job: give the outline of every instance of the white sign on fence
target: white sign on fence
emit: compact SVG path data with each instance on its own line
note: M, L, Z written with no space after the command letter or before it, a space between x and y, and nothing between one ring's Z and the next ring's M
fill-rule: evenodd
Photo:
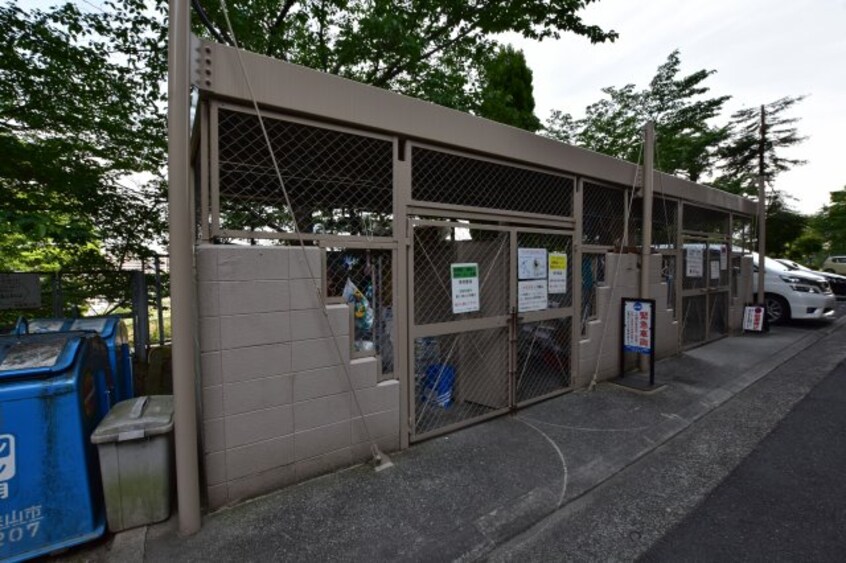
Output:
M478 263L456 263L451 265L452 295L452 306L454 314L473 312L480 310L480 297Z
M685 273L686 277L703 277L704 273L704 268L703 264L704 258L704 253L702 248L686 248L686 268Z
M524 280L547 279L547 250L542 248L518 248L518 279Z
M39 274L14 273L0 274L0 310L9 309L36 309L41 307L41 295Z
M518 312L524 312L546 310L548 307L548 296L547 279L540 280L518 281Z

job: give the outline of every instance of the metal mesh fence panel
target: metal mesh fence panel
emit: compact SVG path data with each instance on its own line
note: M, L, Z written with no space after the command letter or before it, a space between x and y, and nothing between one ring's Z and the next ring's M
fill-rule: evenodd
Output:
M574 182L572 178L510 165L453 154L415 146L412 150L412 198L418 201L567 217L572 216Z
M544 233L518 232L517 238L518 254L520 249L542 249L546 251L547 256L552 254L563 255L567 257L566 282L561 288L553 288L547 292L547 309L567 307L572 306L572 237L568 235L563 235ZM522 277L518 271L518 285ZM564 289L564 291L557 290Z
M708 285L708 275L707 271L708 263L708 250L706 241L696 240L687 240L684 244L682 259L682 273L683 277L682 282L682 288L686 290L691 289L705 289Z
M354 345L357 352L374 352L380 356L382 364L382 372L386 374L394 374L394 348L395 344L393 294L393 269L392 254L391 250L335 248L328 248L326 254L327 297L340 297L353 306Z
M652 247L658 249L675 249L677 244L678 212L678 201L659 197L655 197L653 201L652 218ZM639 198L632 201L629 222L630 230L629 243L640 247L643 242L642 234L643 200Z
M732 237L733 252L742 254L754 252L757 250L755 246L756 238L753 228L753 222L750 218L742 216L734 215L732 218Z
M415 375L415 415L414 430L417 437L484 416L505 409L509 406L508 361L508 328L493 329L419 338L414 341Z
M414 230L414 320L416 325L481 318L508 314L509 293L508 274L510 267L510 254L509 233L503 231L476 229L458 226L436 226L416 225ZM472 263L478 265L480 300L480 311L457 314L453 313L451 270L451 264Z
M729 214L724 212L688 204L685 204L683 211L683 230L701 233L717 234L728 236L729 222Z
M581 333L585 334L588 321L596 318L598 313L597 304L597 286L605 282L606 253L583 253L582 258L581 268L582 284Z
M517 339L516 399L518 403L547 395L568 388L571 383L571 345L572 319L568 317L538 322L520 324Z
M582 242L589 245L610 246L615 247L622 245L625 231L626 190L612 188L587 182L584 185L583 200L583 231Z
M674 318L677 318L676 311L677 280L676 273L676 267L677 259L675 255L668 255L666 254L662 256L662 280L667 286L667 294L666 307L674 311Z
M301 232L367 236L389 236L392 231L393 187L393 141L263 116L264 121L293 209L287 207L258 118L253 114L220 107L218 115L218 140L220 225L225 230L293 233L293 216Z
M689 345L704 342L706 337L706 323L707 299L705 295L687 297L683 297L682 314L683 323L682 328L682 341L683 345Z
M728 333L728 301L726 292L717 292L709 295L709 329L708 338L715 338Z

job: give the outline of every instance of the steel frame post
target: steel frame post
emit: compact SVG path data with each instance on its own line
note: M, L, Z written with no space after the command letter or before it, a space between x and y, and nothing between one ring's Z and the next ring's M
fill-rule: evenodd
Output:
M181 534L188 535L199 531L201 524L195 391L195 345L193 251L191 204L192 194L189 171L190 147L190 49L190 14L187 0L169 0L168 88L168 173L171 295L172 303L172 349L176 475L179 529Z

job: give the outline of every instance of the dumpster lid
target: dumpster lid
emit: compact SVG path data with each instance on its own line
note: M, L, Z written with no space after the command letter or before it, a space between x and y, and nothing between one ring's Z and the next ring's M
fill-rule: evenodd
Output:
M4 337L0 343L0 377L19 377L33 370L40 370L40 372L51 373L49 369L45 372L44 368L52 368L56 367L63 355L69 340L77 340L78 335L65 333L53 333L55 334L25 335L21 338L15 337ZM75 347L67 353L74 355Z
M44 319L33 319L28 322L28 333L33 334L61 332L67 320L63 318L46 318Z
M98 426L91 437L91 443L96 444L134 440L166 433L173 428L173 400L171 395L153 395L140 397L123 401L114 406Z
M78 330L95 331L105 338L108 338L114 330L118 317L82 317L74 319L68 330Z

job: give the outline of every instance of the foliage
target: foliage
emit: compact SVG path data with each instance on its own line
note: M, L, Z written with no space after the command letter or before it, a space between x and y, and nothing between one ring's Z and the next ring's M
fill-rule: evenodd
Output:
M486 62L496 48L495 35L511 31L533 39L556 38L567 32L587 37L593 43L613 41L618 34L584 22L578 12L597 0L515 0L508 2L491 2L484 0L233 0L226 5L238 43L245 49L465 111L474 110L478 102L477 82ZM219 1L209 0L203 4L204 12L196 10L200 3L195 1L194 32L232 43ZM204 13L209 26L201 23Z
M152 12L144 0L105 2L104 12L88 13L69 3L46 10L23 10L12 3L0 6L0 93L0 185L0 269L56 269L66 267L118 267L128 259L149 254L149 245L165 231L161 213L163 186L160 176L166 153L165 124L160 83L166 69L165 51L164 2L158 2ZM129 174L140 182L136 185L129 183Z
M829 253L835 255L839 255L846 254L846 186L840 190L836 191L830 193L830 203L822 208L819 214L812 219L811 224L824 240L830 242Z
M722 146L720 152L722 175L714 182L717 187L742 195L757 196L757 177L763 175L767 187L772 191L778 175L792 168L807 163L803 160L783 157L783 150L801 143L807 138L800 136L794 124L800 119L784 115L805 98L800 97L785 97L760 107L742 109L734 113L729 124L730 134L729 141Z
M779 257L787 255L791 244L803 234L808 223L808 218L793 210L780 198L772 198L767 205L766 230L766 255L774 257Z
M710 121L718 116L729 96L707 97L710 88L703 84L715 71L701 70L680 77L681 58L677 49L669 55L666 62L661 65L647 88L640 90L633 84L618 87L607 87L602 90L606 97L588 106L582 119L575 119L569 114L555 110L545 126L548 136L599 152L632 161L638 161L642 143L642 127L649 120L655 121L656 129L656 168L668 173L682 175L693 181L698 181L714 166L718 147L727 137L727 128L710 125Z
M533 76L522 52L508 45L499 49L495 55L485 66L478 115L499 122L534 132L541 128L541 122L534 113L535 103L533 92Z

